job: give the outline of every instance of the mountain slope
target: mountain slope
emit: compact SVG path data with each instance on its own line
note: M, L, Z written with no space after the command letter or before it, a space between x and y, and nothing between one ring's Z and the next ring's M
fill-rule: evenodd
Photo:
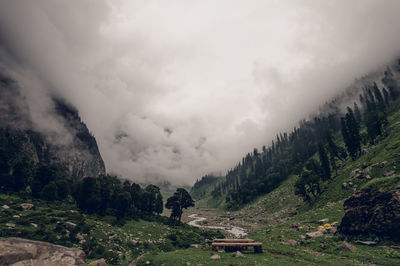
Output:
M77 179L88 176L99 176L105 174L105 166L97 146L96 140L90 133L86 125L80 118L77 110L72 106L63 100L58 98L52 98L51 108L48 111L48 118L43 118L43 122L50 130L43 132L34 124L29 106L17 83L11 78L3 73L0 74L0 149L4 168L6 173L12 173L17 163L22 161L32 163L38 165L57 165L67 171L69 175Z

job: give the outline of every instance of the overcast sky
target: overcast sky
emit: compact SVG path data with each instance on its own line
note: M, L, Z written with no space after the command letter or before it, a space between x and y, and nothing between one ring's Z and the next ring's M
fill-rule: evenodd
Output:
M0 0L0 45L1 65L9 69L25 88L31 108L40 114L46 94L62 95L80 110L81 116L95 136L108 171L136 181L169 180L173 183L190 184L196 179L209 172L224 173L252 149L270 143L271 139L278 131L292 128L298 121L317 109L319 105L349 85L353 80L386 63L398 56L400 48L400 1L378 0L291 0L111 0L107 1L97 0ZM47 123L42 115L35 115L37 123Z

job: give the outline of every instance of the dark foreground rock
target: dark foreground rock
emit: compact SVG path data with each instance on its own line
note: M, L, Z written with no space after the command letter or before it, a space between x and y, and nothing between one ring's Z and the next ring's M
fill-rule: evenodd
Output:
M55 266L86 265L85 260L85 254L82 250L74 248L69 248L45 242L31 240L19 238L7 238L7 239L0 241L0 265L18 265L43 266L41 265Z
M344 203L345 214L339 227L339 231L345 234L354 235L365 235L372 234L380 236L384 236L396 239L400 239L400 186L393 190L388 192L373 191L367 190L355 193L348 199Z

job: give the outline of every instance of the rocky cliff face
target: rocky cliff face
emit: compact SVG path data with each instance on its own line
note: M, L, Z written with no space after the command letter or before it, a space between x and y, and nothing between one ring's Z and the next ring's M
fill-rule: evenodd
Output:
M345 234L354 235L367 235L371 234L393 238L400 239L400 186L397 186L393 191L386 192L367 190L361 191L354 194L348 199L344 203L345 214L339 227L339 231Z
M22 156L28 158L36 164L43 164L45 165L56 164L62 167L73 177L77 179L88 176L99 176L105 174L105 166L99 151L95 138L90 133L87 127L80 117L78 112L74 107L63 100L58 98L52 98L48 115L57 123L54 129L44 133L39 130L34 125L29 107L16 82L12 79L5 75L0 73L0 148L9 154L14 152L16 156Z

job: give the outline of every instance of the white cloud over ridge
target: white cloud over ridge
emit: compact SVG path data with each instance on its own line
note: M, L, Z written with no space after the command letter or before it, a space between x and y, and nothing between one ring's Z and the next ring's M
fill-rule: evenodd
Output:
M349 85L355 79L399 56L400 34L399 1L381 0L333 1L302 0L298 1L180 0L163 1L149 0L89 0L73 1L51 0L22 1L0 0L0 42L2 49L13 61L3 59L2 63L15 72L32 95L59 94L79 108L82 117L96 137L108 171L142 182L165 178L174 183L189 183L209 172L223 172L237 162L251 149L268 143L278 131L292 128L297 121L316 109L318 105ZM29 88L30 74L42 83L43 90Z

